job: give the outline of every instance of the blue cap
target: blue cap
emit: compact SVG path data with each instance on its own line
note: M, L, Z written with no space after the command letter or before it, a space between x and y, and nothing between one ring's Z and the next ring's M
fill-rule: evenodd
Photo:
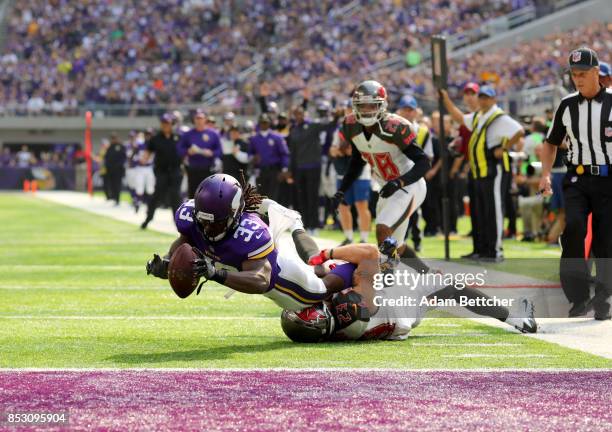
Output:
M606 77L606 76L610 76L612 75L612 71L610 66L611 65L605 62L600 62L599 65L599 76Z
M402 109L403 108L407 108L416 109L418 108L418 104L416 100L412 95L408 94L407 94L403 96L402 96L398 104L398 108Z
M481 86L479 91L478 95L484 95L491 98L495 98L496 97L496 93L495 89L491 86L487 85L483 86Z

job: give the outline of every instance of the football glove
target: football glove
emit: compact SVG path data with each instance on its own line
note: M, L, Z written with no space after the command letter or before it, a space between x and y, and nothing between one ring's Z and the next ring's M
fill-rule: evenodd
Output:
M335 195L332 197L331 201L332 211L334 211L335 212L340 204L345 204L346 206L346 203L344 199L344 192L340 191L337 191Z
M227 270L223 269L216 269L213 262L200 251L196 248L194 250L199 257L193 261L193 267L194 273L196 277L205 277L205 282L208 280L212 280L219 283L224 284L227 277ZM199 285L197 295L200 292L201 284Z
M385 184L381 190L380 189L379 196L382 198L388 198L400 189L402 188L401 182L399 179L395 179L390 181Z
M194 273L196 277L203 277L208 280L213 279L217 272L212 261L206 257L201 257L193 260L193 265Z
M158 255L154 254L153 258L147 262L146 267L147 275L152 275L159 278L164 279L168 279L168 272L169 260L163 259Z

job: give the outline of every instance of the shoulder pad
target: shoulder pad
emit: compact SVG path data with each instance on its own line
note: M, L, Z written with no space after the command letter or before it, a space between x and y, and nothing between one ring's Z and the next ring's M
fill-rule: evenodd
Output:
M183 203L177 210L175 214L175 221L178 231L183 234L187 235L195 223L194 218L194 200L192 199Z

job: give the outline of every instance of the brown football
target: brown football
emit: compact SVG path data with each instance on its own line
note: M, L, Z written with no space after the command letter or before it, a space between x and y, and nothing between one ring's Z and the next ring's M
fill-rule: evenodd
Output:
M195 276L193 269L193 261L197 258L197 254L193 250L191 245L184 243L175 250L171 258L168 269L168 278L171 286L175 293L181 298L186 298L195 290L198 284L199 278Z

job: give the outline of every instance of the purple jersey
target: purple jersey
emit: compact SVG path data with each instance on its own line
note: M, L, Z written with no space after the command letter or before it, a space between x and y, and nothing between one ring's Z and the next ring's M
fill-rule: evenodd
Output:
M194 219L194 200L188 200L180 206L175 215L175 220L178 231L187 238L190 244L196 247L215 262L229 269L242 271L242 262L266 257L272 266L272 274L270 287L274 286L278 273L277 257L278 253L276 249L268 226L261 220L257 214L244 212L241 216L239 225L233 232L229 232L224 238L216 242L209 241L203 236Z

